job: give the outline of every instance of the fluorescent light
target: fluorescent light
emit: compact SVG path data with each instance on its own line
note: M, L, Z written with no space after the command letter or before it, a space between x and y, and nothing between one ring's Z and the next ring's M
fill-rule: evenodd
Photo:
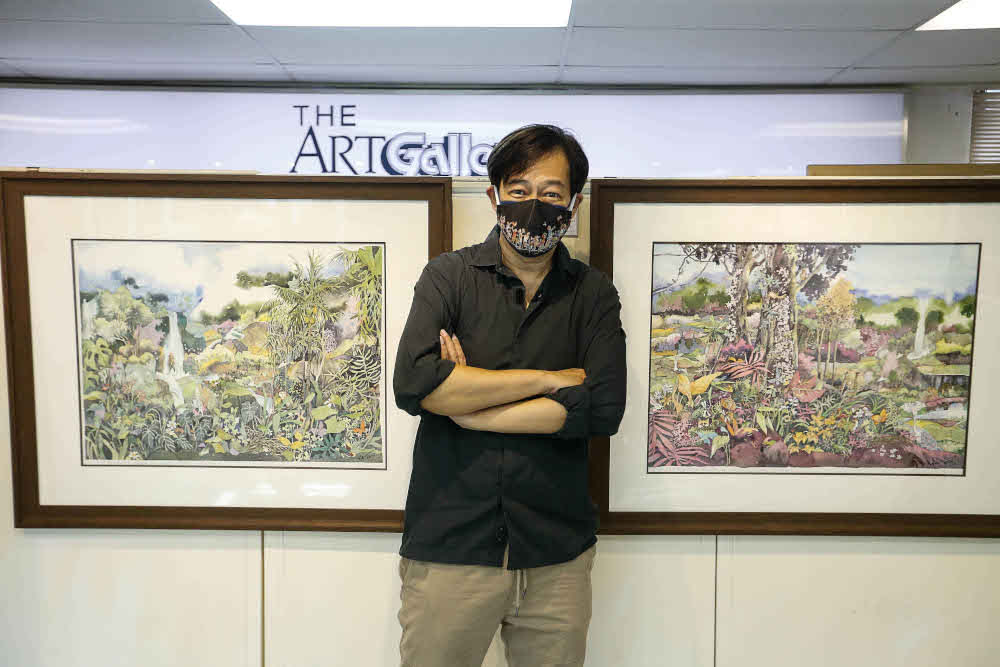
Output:
M918 28L916 30L944 30L1000 28L1000 2L996 0L961 0Z
M242 25L277 26L376 27L564 27L568 24L572 0L349 0L211 0L215 5L236 23Z

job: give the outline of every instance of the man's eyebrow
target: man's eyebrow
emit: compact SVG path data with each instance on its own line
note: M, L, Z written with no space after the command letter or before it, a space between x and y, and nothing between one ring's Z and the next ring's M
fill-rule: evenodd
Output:
M532 185L527 179L512 179L508 181L505 181L504 185L508 187L515 185ZM550 179L543 182L539 185L543 188L552 185L556 185L566 187L566 184L560 179Z

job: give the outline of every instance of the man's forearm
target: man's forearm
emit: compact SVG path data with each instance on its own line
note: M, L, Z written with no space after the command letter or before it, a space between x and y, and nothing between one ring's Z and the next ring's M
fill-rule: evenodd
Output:
M500 406L549 392L554 388L547 372L532 369L488 370L457 364L444 381L421 401L421 406L428 411L447 416L464 415L495 406Z
M467 429L502 433L543 434L555 433L561 429L567 417L566 409L559 403L550 399L542 397L488 408L470 414L452 417L457 424Z

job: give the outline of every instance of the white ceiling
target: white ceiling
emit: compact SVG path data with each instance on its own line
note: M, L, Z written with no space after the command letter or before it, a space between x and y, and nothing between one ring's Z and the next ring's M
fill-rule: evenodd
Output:
M957 0L574 0L569 28L561 29L417 29L239 27L206 0L0 0L0 80L174 82L308 84L611 86L778 85L960 83L996 83L1000 78L1000 30L913 32L915 28Z

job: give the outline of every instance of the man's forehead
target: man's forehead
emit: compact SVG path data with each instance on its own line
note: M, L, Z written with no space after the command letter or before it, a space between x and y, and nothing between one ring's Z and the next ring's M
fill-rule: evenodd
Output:
M537 160L530 164L521 172L513 174L505 183L511 184L519 182L523 184L540 180L557 182L564 186L568 184L570 173L569 161L562 150L556 149L542 156Z

